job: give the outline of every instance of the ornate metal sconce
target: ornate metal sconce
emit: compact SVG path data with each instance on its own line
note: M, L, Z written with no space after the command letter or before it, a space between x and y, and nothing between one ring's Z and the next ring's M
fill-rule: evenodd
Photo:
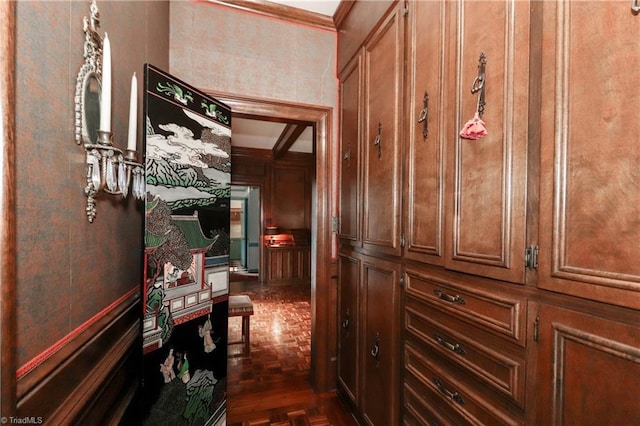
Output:
M136 143L137 85L134 74L132 81L132 89L129 142L126 154L120 149L113 146L113 134L110 128L111 105L111 61L110 46L107 34L103 40L97 31L99 24L99 12L95 0L90 1L90 17L83 20L83 29L85 34L84 49L84 62L79 71L77 78L75 101L75 138L78 145L82 144L85 150L87 170L84 192L87 199L86 213L89 222L93 222L96 214L96 197L100 191L126 198L132 181L132 193L136 199L143 199L145 195L144 169L142 164L137 161Z

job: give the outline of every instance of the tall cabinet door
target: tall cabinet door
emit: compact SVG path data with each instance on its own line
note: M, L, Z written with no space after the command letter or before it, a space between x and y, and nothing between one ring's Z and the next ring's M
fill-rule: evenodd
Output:
M405 220L404 224L406 241L405 257L411 259L439 265L443 264L444 186L444 149L447 139L447 135L443 128L443 120L445 113L443 78L445 74L445 1L410 2L408 20L408 90L406 95L408 100L406 174Z
M362 256L362 285L363 297L361 311L363 336L362 365L362 397L361 411L365 422L370 425L387 426L397 425L399 421L399 364L399 321L398 317L400 268L399 264L367 256Z
M400 209L401 205L400 136L401 131L400 118L402 103L403 37L403 20L401 10L398 6L381 24L365 47L365 117L364 152L363 246L367 249L383 253L400 255Z
M360 245L362 241L361 236L361 196L361 180L360 176L361 168L361 153L362 93L362 54L358 54L347 66L340 75L340 145L341 161L340 165L339 208L340 213L339 228L339 237L341 242L353 245Z
M541 156L539 287L638 309L640 305L640 261L640 113L640 15L633 15L628 4L621 2L585 2L557 1L543 4Z
M338 262L339 274L338 307L339 333L338 362L338 383L352 404L358 405L359 391L358 380L360 375L359 348L359 306L360 260L346 255L340 254Z
M446 268L517 283L524 281L526 156L528 128L529 1L508 0L500 2L492 1L459 1L447 3L453 9L449 15L451 51L455 56L456 69L447 74L448 93L454 96L450 116L454 121L453 132L450 136L447 178L447 223ZM477 140L461 138L458 133L479 109L487 129L487 135ZM479 108L479 101L484 97L484 108ZM483 53L486 64L481 66ZM472 87L480 89L472 94Z

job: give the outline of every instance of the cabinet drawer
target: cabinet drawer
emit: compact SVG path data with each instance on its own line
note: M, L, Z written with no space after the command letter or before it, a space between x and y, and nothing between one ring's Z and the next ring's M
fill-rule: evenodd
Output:
M439 277L427 274L407 271L406 276L406 294L414 297L439 310L454 315L464 321L482 328L494 334L505 337L521 346L525 346L525 337L526 299L501 295L482 290L452 283Z
M433 397L435 396L429 392L424 390L424 386L415 376L408 374L403 386L403 399L404 403L403 424L406 426L432 426L456 424L461 423L460 419L452 419L439 412L438 407L438 399Z
M447 376L445 370L434 361L425 357L409 344L405 342L404 349L405 369L407 377L414 376L423 387L423 394L426 399L437 401L435 406L443 407L441 411L447 414L451 411L455 415L450 417L459 416L464 424L481 425L524 425L523 421L505 412L497 405L486 399L483 394L474 390L469 386L453 378Z
M512 344L506 342L499 348L491 348L496 344L489 342L485 343L485 339L468 326L464 327L454 321L449 320L444 324L443 314L434 309L425 308L423 304L409 296L406 301L404 324L406 332L415 338L427 348L425 352L437 353L459 366L491 388L515 402L519 407L524 407L525 383L525 369L524 354L522 358L510 355L504 350L504 346Z

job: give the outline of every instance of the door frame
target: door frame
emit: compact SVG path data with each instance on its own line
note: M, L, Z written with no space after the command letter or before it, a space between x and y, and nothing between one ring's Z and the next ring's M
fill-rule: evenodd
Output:
M0 2L0 83L0 171L3 190L0 194L0 242L2 249L0 272L0 351L2 362L0 366L0 411L3 416L16 416L17 386L16 372L17 368L16 343L16 248L16 215L15 202L16 198L15 153L16 144L15 135L15 87L16 11L15 2Z
M331 190L331 181L332 159L330 153L332 129L332 108L312 105L261 99L233 94L207 91L207 93L230 107L232 111L232 117L280 122L285 121L309 122L313 125L314 131L316 162L314 193L312 197L316 202L312 222L312 231L315 227L315 235L312 235L311 282L311 382L315 392L325 392L335 389L335 368L336 336L335 327L337 316L335 304L331 302L336 300L336 288L332 284L332 265Z

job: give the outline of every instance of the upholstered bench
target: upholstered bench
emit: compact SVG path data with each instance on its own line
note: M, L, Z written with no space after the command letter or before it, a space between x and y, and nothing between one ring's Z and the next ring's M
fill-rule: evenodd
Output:
M241 316L242 318L242 331L241 340L227 343L230 345L237 344L244 344L243 353L244 356L249 356L250 352L250 316L253 315L253 305L249 296L245 295L229 295L228 312L228 317Z

